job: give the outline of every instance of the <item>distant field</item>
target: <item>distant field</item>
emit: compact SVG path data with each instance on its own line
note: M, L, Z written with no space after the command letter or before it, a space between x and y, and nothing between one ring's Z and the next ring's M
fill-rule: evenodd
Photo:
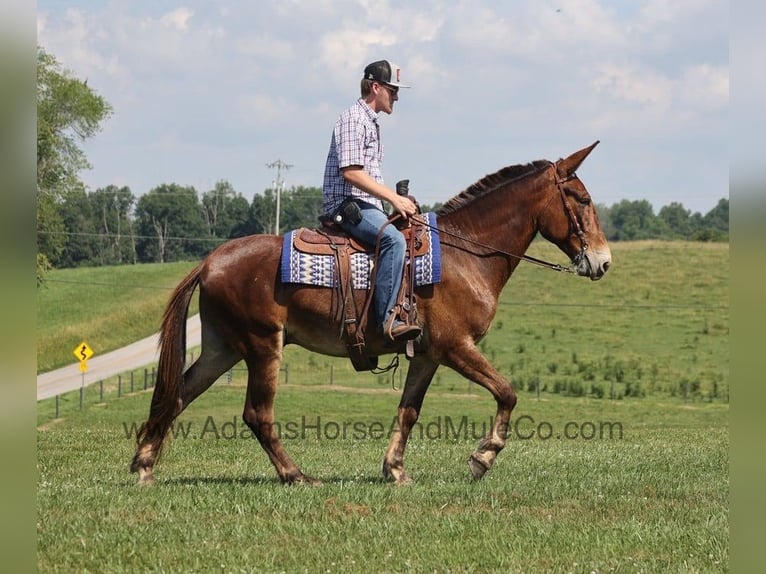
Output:
M618 396L660 393L672 396L687 394L699 400L728 400L729 270L729 245L656 241L612 244L614 263L609 273L598 283L522 263L503 293L492 330L480 348L520 388L577 395ZM52 271L48 284L38 291L38 373L74 362L71 350L83 339L98 353L109 351L156 332L163 309L173 287L197 262ZM329 358L288 347L285 358L292 375L307 384L323 384L330 381L330 368L335 382L346 384L374 380L373 375L357 375L346 360ZM529 254L561 262L564 256L547 242L534 242ZM435 382L462 389L465 381L448 370L439 370ZM190 312L196 312L196 297Z
M59 420L55 420L52 400L38 402L38 570L46 572L98 571L209 572L729 572L729 356L728 245L646 242L612 245L615 265L598 283L522 264L504 292L493 328L481 349L520 390L510 439L492 471L480 482L471 481L466 461L495 410L490 395L444 368L438 371L404 458L415 484L401 489L381 481L380 466L399 398L402 369L394 376L355 373L348 362L289 347L275 410L286 448L305 472L324 481L319 488L281 486L267 458L241 421L246 375L239 367L191 405L174 426L174 438L156 469L158 483L153 489L138 488L128 470L136 426L146 418L151 395L138 379L133 393L124 386L118 399L114 381L106 381L107 396L102 404L95 388L89 388L84 409L79 411L75 394L63 396ZM155 332L169 290L195 263L54 272L45 292L39 292L39 360L50 367L70 362L71 348L84 339L99 353ZM561 261L563 257L547 244L534 243L530 255Z
M163 310L172 290L198 262L179 262L177 263L130 265L106 267L53 270L46 277L46 281L37 291L37 358L38 374L75 362L72 351L83 339L98 353L110 351L150 335L158 330Z

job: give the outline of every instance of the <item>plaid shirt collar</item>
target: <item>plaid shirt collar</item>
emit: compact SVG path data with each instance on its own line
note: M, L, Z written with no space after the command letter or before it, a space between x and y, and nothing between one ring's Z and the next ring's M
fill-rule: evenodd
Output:
M372 122L377 125L378 121L379 114L372 109L363 98L360 97L357 101L357 103L362 109L366 115L370 120Z

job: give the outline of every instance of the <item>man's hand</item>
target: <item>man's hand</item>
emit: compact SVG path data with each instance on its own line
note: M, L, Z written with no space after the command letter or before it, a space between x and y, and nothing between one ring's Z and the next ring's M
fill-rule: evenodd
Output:
M394 211L401 215L406 221L409 217L417 214L417 207L413 201L407 196L394 195L394 197L390 199Z
M374 196L391 204L395 212L401 215L405 220L417 213L417 207L414 202L406 196L400 196L393 190L377 182L365 172L361 166L349 166L341 170L343 178L354 186Z

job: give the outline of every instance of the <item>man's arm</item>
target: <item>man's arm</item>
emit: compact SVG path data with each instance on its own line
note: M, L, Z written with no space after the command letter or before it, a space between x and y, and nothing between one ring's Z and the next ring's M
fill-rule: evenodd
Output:
M361 166L353 165L340 169L344 180L353 186L391 204L394 210L406 219L417 213L417 207L408 197L396 195L395 191L376 181L368 174L364 170Z

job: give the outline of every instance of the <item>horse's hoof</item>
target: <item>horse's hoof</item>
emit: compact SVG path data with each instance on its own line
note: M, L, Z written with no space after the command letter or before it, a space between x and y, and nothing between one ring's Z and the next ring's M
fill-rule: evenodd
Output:
M489 469L484 463L477 458L472 455L467 461L470 471L472 475L475 480L480 480L485 474Z
M139 476L138 485L141 486L153 486L155 483L155 479L153 474L151 470L144 468L139 468L138 471Z
M302 474L294 477L291 477L284 481L285 483L290 485L295 484L310 486L320 486L323 484L321 480Z
M154 476L150 475L144 478L140 478L137 483L139 487L150 487L154 486L156 482Z
M394 481L395 486L408 486L413 484L414 482L405 471L399 476L399 478Z
M413 483L413 481L401 466L393 467L385 463L384 463L382 471L384 480L393 482L396 486L408 485Z

